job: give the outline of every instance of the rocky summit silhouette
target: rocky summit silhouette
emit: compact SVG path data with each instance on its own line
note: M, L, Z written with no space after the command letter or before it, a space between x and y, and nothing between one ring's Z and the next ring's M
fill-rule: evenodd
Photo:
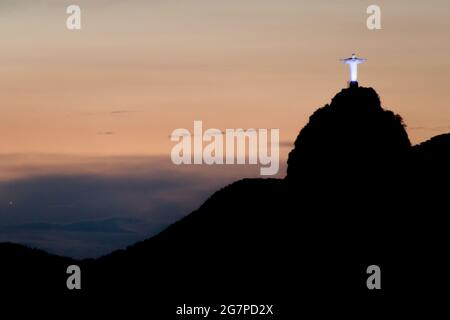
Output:
M382 108L378 94L372 88L353 87L343 90L333 98L331 104L318 109L310 118L309 123L302 129L295 142L295 148L289 153L287 179L292 181L302 183L309 177L314 178L318 175L338 174L347 170L352 171L356 168L369 172L373 170L385 170L390 166L397 165L409 152L411 145L401 117L388 110Z
M414 312L413 306L427 306L433 300L435 311L447 297L441 289L448 285L446 251L448 240L447 205L450 147L450 135L439 136L416 146L411 146L402 118L382 107L377 93L373 88L353 87L341 90L330 103L316 111L301 131L289 156L286 179L242 179L216 192L199 208L154 237L95 260L76 261L11 244L0 245L1 291L37 292L42 295L57 293L59 299L89 301L106 301L107 310L114 312L124 306L149 305L148 312L161 313L164 319L175 315L175 306L186 303L209 304L274 304L276 317L286 318L311 311L318 315L357 314L361 318L394 308L405 313ZM65 288L66 266L73 263L80 265L82 272L82 291L70 291ZM369 290L366 285L367 269L371 264L381 267L382 290Z

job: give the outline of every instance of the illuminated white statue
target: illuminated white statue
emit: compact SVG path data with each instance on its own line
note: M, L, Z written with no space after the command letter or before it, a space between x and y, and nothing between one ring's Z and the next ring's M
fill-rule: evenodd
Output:
M366 61L368 59L358 58L353 53L351 58L341 59L342 62L349 65L350 73L350 79L349 84L350 86L355 85L357 86L357 65Z

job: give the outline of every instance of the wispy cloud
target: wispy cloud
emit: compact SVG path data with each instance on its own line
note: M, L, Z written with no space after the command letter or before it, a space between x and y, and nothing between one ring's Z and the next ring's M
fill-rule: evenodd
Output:
M426 126L422 126L408 127L409 130L417 130L434 131L439 131L448 130L450 129L450 125L441 125L439 126L434 126L430 127Z
M138 110L120 109L119 109L115 110L109 111L100 111L82 112L78 113L79 115L86 116L110 116L127 115L137 113L142 111Z
M285 148L293 148L294 146L294 142L289 140L284 140L286 141L280 141L280 147Z
M113 110L115 111L111 111L110 114L115 115L128 114L138 112L137 110Z

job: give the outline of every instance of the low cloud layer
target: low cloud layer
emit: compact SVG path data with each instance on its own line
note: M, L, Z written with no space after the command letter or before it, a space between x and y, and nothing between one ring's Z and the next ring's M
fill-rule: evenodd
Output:
M0 242L17 242L44 249L54 253L67 255L79 258L98 256L126 246L155 234L168 225L194 210L216 190L239 178L257 176L258 169L254 166L237 166L224 168L219 166L175 166L167 159L160 157L139 157L83 158L47 156L22 158L17 156L0 156L0 167L13 169L16 175L3 177L0 181Z

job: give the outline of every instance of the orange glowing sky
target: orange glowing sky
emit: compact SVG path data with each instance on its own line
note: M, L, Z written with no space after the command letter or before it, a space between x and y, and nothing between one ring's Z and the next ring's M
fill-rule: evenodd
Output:
M383 106L401 114L408 126L408 132L413 144L450 130L450 40L450 2L446 0L414 1L376 1L382 11L382 30L369 31L366 26L366 8L375 1L348 0L344 1L244 0L122 1L2 1L0 8L1 63L0 68L0 154L137 155L169 155L173 144L168 137L175 128L192 128L193 120L201 120L207 128L280 128L281 141L293 141L313 111L327 103L347 82L348 70L338 61L354 52L369 60L359 68L360 85L374 87L381 96ZM66 7L76 2L82 8L82 31L70 31L65 28ZM281 150L284 158L290 149L286 148Z

